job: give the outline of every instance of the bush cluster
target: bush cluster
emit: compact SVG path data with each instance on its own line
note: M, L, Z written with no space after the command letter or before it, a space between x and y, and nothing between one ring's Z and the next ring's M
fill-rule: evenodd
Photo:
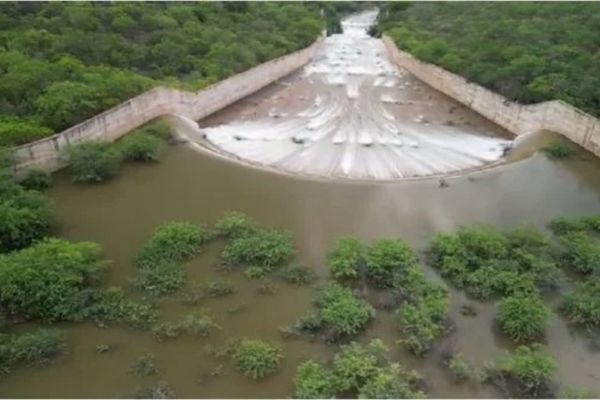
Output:
M51 329L39 329L32 332L17 334L8 334L0 333L0 372L5 373L9 373L11 367L21 364L26 364L28 365L45 363L65 350L66 346L66 342L64 336L60 331Z
M183 334L192 335L207 336L212 331L221 328L211 317L204 312L187 315L180 320L176 321L159 323L152 328L152 333L158 340L162 341L178 337Z
M583 274L588 274L596 271L600 272L600 239L594 237L583 231L571 231L559 236L559 249L556 255L557 262L563 267L572 269Z
M579 284L569 293L565 296L561 308L563 312L572 323L590 327L596 327L600 326L600 278L595 277Z
M530 346L520 346L511 354L502 361L497 372L516 385L517 393L513 393L512 396L523 397L538 397L541 395L545 398L548 387L552 381L552 377L556 369L556 363L552 357L544 353L542 347L538 344L534 344Z
M131 161L158 161L163 145L163 141L158 137L141 132L135 132L129 134L118 142L116 146L121 155L122 160Z
M33 169L28 171L25 177L19 184L26 189L31 190L42 191L46 190L50 188L52 184L52 176L44 171Z
M359 274L359 270L364 262L364 250L362 245L355 237L346 237L338 240L336 249L329 254L327 260L330 271L334 279L340 280L357 278Z
M554 286L559 278L559 271L552 259L550 242L539 231L528 228L520 228L503 234L487 227L461 228L456 234L440 234L435 237L430 246L431 263L455 285L478 299L487 299L499 295L504 296L519 293L534 293L541 289Z
M317 274L311 269L305 266L296 264L292 264L284 268L281 273L281 276L284 281L292 285L297 285L297 286L309 284L313 282L317 279Z
M517 342L528 342L538 338L543 335L546 326L552 314L551 311L538 296L529 296L517 295L507 297L502 300L499 306L498 320L501 330L509 337Z
M235 348L233 352L233 357L236 367L245 375L254 379L261 379L276 372L283 356L280 348L258 339L243 339Z
M372 282L381 287L391 287L393 284L393 279L394 275L403 273L409 268L417 265L418 260L413 250L404 241L393 239L382 239L373 243L369 248L366 255L367 276Z
M172 292L181 287L184 282L184 271L181 263L198 254L206 243L213 238L212 233L202 226L187 222L167 222L157 228L152 237L141 249L137 258L137 264L140 269L140 274L135 281L136 286L155 295L160 295Z
M222 253L222 258L227 264L234 265L248 265L262 268L268 272L273 268L279 266L285 261L295 254L295 249L293 241L287 234L271 229L260 229L252 233L235 237L227 244Z
M226 214L214 225L219 234L229 239L244 237L255 233L259 229L258 224L249 217L243 213L234 211Z
M335 356L331 366L326 366L311 360L305 361L298 366L295 380L295 398L331 398L341 394L346 398L350 394L357 395L361 398L425 398L424 394L419 388L421 379L415 371L406 371L398 364L387 361L386 354L389 350L381 340L375 339L366 345L353 342L347 345L343 345L340 350Z

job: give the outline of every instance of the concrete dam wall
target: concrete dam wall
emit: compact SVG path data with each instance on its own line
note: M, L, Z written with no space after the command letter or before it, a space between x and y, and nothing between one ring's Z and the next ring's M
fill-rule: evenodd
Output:
M559 133L567 138L600 157L600 120L560 100L549 101L531 105L524 105L513 102L504 97L437 66L419 61L411 55L397 48L391 37L384 36L383 39L390 57L396 64L405 69L430 86L454 99L516 135L520 135L544 130Z
M38 169L51 173L67 165L65 151L69 145L88 140L114 141L143 124L157 117L168 115L178 115L195 120L203 118L257 91L301 67L310 61L323 39L323 35L308 47L264 63L196 92L190 92L162 87L158 87L143 93L62 132L41 140L17 147L16 152L17 162L14 171L17 176L30 169Z

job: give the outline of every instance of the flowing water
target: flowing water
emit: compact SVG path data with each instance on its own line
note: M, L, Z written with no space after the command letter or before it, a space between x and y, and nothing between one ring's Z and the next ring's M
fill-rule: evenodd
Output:
M596 161L551 162L541 155L473 174L448 179L449 187L441 189L436 179L387 183L309 180L251 168L207 155L180 145L168 149L162 162L156 165L129 165L114 181L92 186L72 185L66 171L59 173L50 194L56 203L58 234L73 240L94 240L103 246L107 257L113 261L108 279L112 284L127 285L137 271L131 260L156 226L167 220L187 220L213 224L225 211L240 210L266 225L288 230L295 237L301 261L319 271L321 284L326 278L325 255L339 236L353 234L367 241L382 237L399 237L421 250L434 233L473 223L487 223L504 228L530 224L541 227L554 216L600 213L600 164ZM162 318L167 320L204 307L224 329L206 338L181 338L165 343L156 342L149 333L121 327L98 328L88 323L63 325L69 341L69 353L46 367L22 367L0 381L1 397L104 397L127 396L158 378L139 378L128 371L136 356L152 351L161 370L160 379L167 381L180 397L286 397L292 393L296 364L309 357L327 362L337 348L307 338L281 339L277 328L291 324L311 307L315 287L295 288L271 278L278 292L269 296L256 292L261 283L247 279L239 269L228 273L215 268L222 243L213 243L202 256L185 265L189 282L201 283L220 277L233 281L238 291L230 296L208 300L196 307L183 306L174 295L160 304ZM427 358L420 359L407 354L394 341L399 337L390 314L382 311L366 333L358 338L382 337L392 348L392 358L421 372L428 383L429 396L445 397L498 395L488 386L454 385L441 365L440 353L449 346L460 350L468 360L481 367L483 362L503 355L511 346L494 332L495 304L471 301L449 286L456 330L441 341ZM560 368L556 378L565 384L587 386L600 392L600 355L592 351L583 334L570 330L561 318L555 318L548 328L546 338L548 349L559 361ZM282 345L286 357L280 371L263 381L255 382L234 371L230 360L214 360L203 351L204 345L225 343L228 338L245 336L267 339ZM466 302L473 304L479 313L474 319L460 315L459 307ZM201 378L222 363L224 374L213 378ZM115 350L97 355L96 345L111 344Z
M512 142L496 135L499 129L484 121L471 124L453 113L459 108L457 103L440 101L439 95L416 80L406 71L395 67L388 58L383 41L369 36L367 30L377 16L376 10L350 16L342 23L344 32L327 37L315 57L294 81L285 83L288 87L274 96L260 115L236 119L225 124L207 128L191 137L202 144L205 137L212 148L245 161L291 173L340 178L385 180L445 174L478 168L500 160Z
M379 77L360 72L353 76L359 84L345 87L326 84L331 60L324 56L305 69L201 122L213 143L200 144L204 152L183 144L168 147L161 162L154 165L126 165L119 177L100 185L72 185L67 170L57 174L50 195L55 202L57 218L56 234L72 240L90 240L99 243L112 263L107 281L127 287L137 271L132 261L139 249L161 222L179 220L213 224L226 212L238 209L263 224L289 231L296 240L299 261L313 268L321 276L316 285L298 288L287 285L273 276L269 278L277 292L263 295L257 291L263 283L247 279L241 270L226 271L217 268L222 242L211 243L203 254L186 264L187 286L223 277L237 286L233 295L207 300L195 307L182 305L175 294L159 302L161 320L170 320L203 308L223 327L206 338L183 337L167 342L158 342L147 332L117 326L97 327L90 323L62 324L69 342L69 352L46 367L21 367L0 379L0 397L130 397L137 389L159 380L167 381L179 397L286 397L292 394L296 365L308 358L328 362L338 347L305 337L284 340L277 329L291 324L310 309L318 286L327 280L325 256L339 237L352 234L367 242L381 237L403 238L421 252L435 233L457 229L461 225L484 223L503 228L531 225L541 228L553 217L600 213L600 162L596 159L553 162L532 151L552 136L531 136L510 157L519 160L446 178L449 187L440 188L438 177L386 182L345 178L388 178L416 174L416 169L382 167L381 160L399 149L413 162L419 150L427 150L431 160L445 161L453 165L448 171L485 165L498 155L479 143L501 144L506 132L403 73L382 78L405 82L404 94L414 95L413 105L394 105L397 126L412 127L407 118L427 113L430 126L422 120L401 135L401 140L413 138L420 146L397 146L385 130L384 120L373 120L376 134L369 139L353 128L342 129L364 112L374 117L383 109L378 101L388 88L374 84ZM441 363L441 352L451 347L477 366L501 356L513 346L497 334L494 324L496 304L473 301L448 285L452 305L450 315L457 328L438 343L426 358L415 358L394 342L400 337L391 314L378 309L376 319L358 341L380 336L392 349L390 358L422 373L430 397L487 397L500 395L491 387L472 384L454 385ZM555 378L564 385L589 387L600 394L600 353L594 352L584 334L568 327L562 318L554 318L546 331L545 344L560 366ZM294 112L319 108L324 121L330 107L338 107L354 117L327 121L348 134L342 148L331 141L338 133L323 133L318 126L309 135L323 134L323 141L302 148L310 153L305 164L291 151L288 165L275 160L284 153L272 141L251 139L263 128L272 134L280 123L290 127L290 138L307 131L294 128L298 118L309 124L313 117L281 116L276 104ZM285 356L280 371L257 383L235 371L229 359L214 359L203 350L242 336L269 340L282 346ZM139 378L128 371L135 358L146 352L154 353L160 372L159 377ZM463 159L444 146L443 156L429 136L445 141L450 135L475 152ZM372 98L371 103L354 108L351 86ZM377 153L371 167L361 170L358 165L372 149ZM460 307L467 302L477 308L477 317L461 316ZM321 156L337 151L338 164L320 165ZM380 56L372 58L391 74L376 42L371 42ZM248 140L228 140L240 130L234 126L243 126ZM95 346L109 344L114 350L98 355ZM229 143L239 144L239 159L229 152ZM191 137L199 130L193 121L184 132ZM341 179L316 179L327 170ZM265 148L273 155L270 165L259 150ZM358 38L339 36L326 45ZM434 271L426 267L431 278L443 282ZM311 105L319 94L323 101L317 108ZM221 367L223 374L210 377L210 372ZM483 165L470 162L484 156ZM368 147L361 140L373 140Z

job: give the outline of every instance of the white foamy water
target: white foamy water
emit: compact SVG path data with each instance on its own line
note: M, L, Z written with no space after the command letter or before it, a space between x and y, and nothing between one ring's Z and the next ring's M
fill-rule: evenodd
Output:
M239 120L223 125L204 129L207 140L221 151L251 162L294 173L357 179L393 179L444 174L480 167L502 158L504 149L510 142L502 139L479 134L471 129L429 123L426 115L418 114L408 118L398 118L389 107L400 104L412 104L410 100L403 100L403 92L408 84L402 81L403 71L398 71L388 58L382 41L368 36L367 31L376 18L376 11L351 16L343 22L344 33L328 37L312 62L304 68L302 79L309 81L314 95L306 108L294 113L277 106L270 110L267 117L255 120Z

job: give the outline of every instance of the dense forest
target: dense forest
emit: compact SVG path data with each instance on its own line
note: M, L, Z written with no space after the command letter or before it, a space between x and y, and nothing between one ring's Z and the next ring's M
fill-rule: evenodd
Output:
M328 16L335 15L335 7L321 3L253 3L231 2L165 3L117 2L111 3L9 2L0 4L0 145L16 145L50 135L82 121L156 85L167 85L196 90L260 63L307 46L316 38L325 25L320 9L325 6L328 25L336 23Z
M600 115L600 20L600 4L596 2L585 3L577 2L498 2L443 2L411 3L403 2L384 4L376 31L384 32L394 39L397 45L425 61L437 64L518 102L531 103L555 99L561 99L596 116Z

